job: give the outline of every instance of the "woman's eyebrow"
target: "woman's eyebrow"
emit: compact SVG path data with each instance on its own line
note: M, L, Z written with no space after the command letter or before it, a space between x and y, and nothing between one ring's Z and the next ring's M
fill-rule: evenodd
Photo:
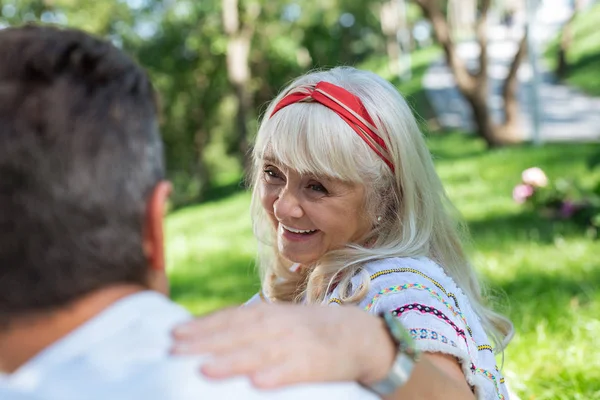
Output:
M279 164L279 161L274 158L275 157L269 156L264 156L263 158L262 156L262 161L265 162L276 164Z

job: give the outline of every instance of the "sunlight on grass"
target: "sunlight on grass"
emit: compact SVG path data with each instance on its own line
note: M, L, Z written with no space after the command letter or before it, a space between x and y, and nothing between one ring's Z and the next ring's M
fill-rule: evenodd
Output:
M240 193L221 201L183 209L171 214L167 220L167 255L170 265L171 286L173 298L194 312L200 314L226 306L242 303L258 290L258 280L254 268L255 247L248 210L249 204L249 194Z

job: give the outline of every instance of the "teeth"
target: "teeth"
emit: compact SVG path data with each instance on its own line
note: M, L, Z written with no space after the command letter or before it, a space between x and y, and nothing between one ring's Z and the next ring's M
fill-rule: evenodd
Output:
M300 230L292 228L286 226L282 226L285 227L283 228L293 233L311 233L317 231L315 230Z

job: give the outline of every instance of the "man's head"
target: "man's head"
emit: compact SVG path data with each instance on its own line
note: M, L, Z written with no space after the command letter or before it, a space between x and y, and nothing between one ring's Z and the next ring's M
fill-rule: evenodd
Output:
M161 140L159 135L154 92L147 76L131 59L110 44L78 31L31 26L0 30L0 183L0 324L9 322L17 316L47 312L64 306L93 291L119 284L151 286L155 276L162 275L164 264L162 249L162 208L169 189L165 182Z

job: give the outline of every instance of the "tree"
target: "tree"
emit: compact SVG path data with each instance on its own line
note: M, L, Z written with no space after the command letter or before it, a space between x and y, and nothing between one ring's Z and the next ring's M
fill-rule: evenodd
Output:
M559 78L565 78L568 73L568 67L567 54L573 40L573 22L577 16L581 8L582 0L573 0L573 10L569 19L563 27L560 37L560 41L557 56L558 60L557 64L556 73Z
M400 24L401 23L400 12L398 9L398 2L395 0L387 0L382 3L380 11L381 30L386 39L386 48L388 60L388 69L392 75L396 75L400 73L400 69L399 60L401 55L401 51L398 36L399 30L401 29Z
M288 2L260 0L146 0L140 1L106 0L3 0L0 15L0 25L15 25L30 21L47 22L83 29L109 39L135 57L149 73L158 92L161 109L161 130L164 141L168 177L174 184L173 205L179 206L203 200L208 191L217 186L233 187L237 185L251 134L265 105L289 81L312 68L356 63L383 49L378 20L373 13L364 11L380 0L331 0L321 3L292 0Z
M518 121L519 108L516 96L517 84L517 72L526 51L526 35L521 39L516 53L510 65L509 72L503 84L502 97L504 101L504 107L505 117L503 122L497 123L493 121L488 105L488 98L489 88L488 84L487 33L487 18L491 0L482 0L478 2L478 15L475 27L476 39L480 47L479 68L476 72L470 72L458 55L456 45L450 33L450 27L437 0L415 0L431 23L437 40L443 49L447 63L452 71L459 90L471 107L478 134L485 140L489 147L493 147L520 141L520 131Z
M240 7L239 0L222 0L223 27L228 39L227 48L227 72L229 81L234 90L237 101L236 132L233 142L237 144L237 153L245 170L248 166L248 129L247 125L248 117L252 114L251 71L249 58L251 49L251 45L255 30L255 23L261 11L260 4L253 2L247 5L245 18L240 18Z

